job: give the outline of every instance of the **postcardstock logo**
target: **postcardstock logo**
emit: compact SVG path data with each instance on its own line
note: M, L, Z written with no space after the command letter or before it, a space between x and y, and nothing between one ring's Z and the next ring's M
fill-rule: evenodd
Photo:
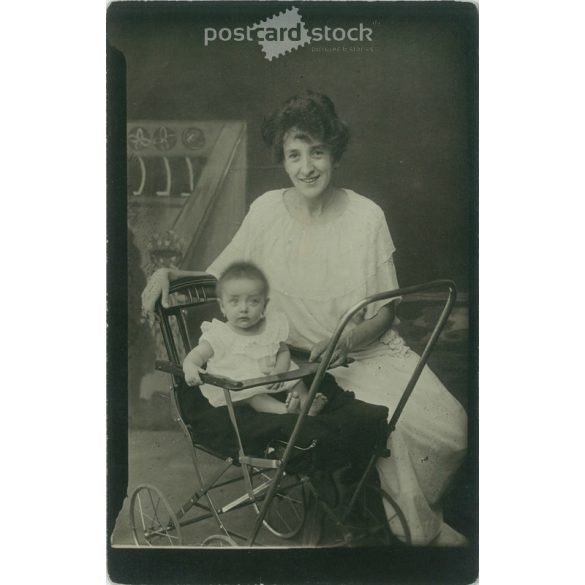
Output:
M252 26L251 29L258 31L257 37L258 41L262 48L265 56L269 60L278 57L298 48L303 46L311 41L309 34L298 8L294 7L262 21ZM262 36L259 31L264 31Z
M360 22L355 26L346 29L341 27L319 26L308 29L303 20L298 8L294 7L252 25L244 27L222 27L218 29L214 27L205 27L204 32L204 47L216 42L256 42L261 46L265 56L269 61L313 42L330 41L372 42L373 29Z

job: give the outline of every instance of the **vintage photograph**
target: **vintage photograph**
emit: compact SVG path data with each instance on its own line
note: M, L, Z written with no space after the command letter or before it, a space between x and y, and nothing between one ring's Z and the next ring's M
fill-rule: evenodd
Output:
M472 583L477 577L478 526L477 237L478 136L477 6L470 2L112 2L108 12L108 557L113 582L322 583L413 582L430 573L441 583Z

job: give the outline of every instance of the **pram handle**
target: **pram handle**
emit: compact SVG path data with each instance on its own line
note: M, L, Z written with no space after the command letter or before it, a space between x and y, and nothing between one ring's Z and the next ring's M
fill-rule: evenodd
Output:
M204 383L216 386L232 391L240 391L258 386L267 385L289 381L296 380L315 373L319 366L319 362L303 364L297 369L283 373L244 380L240 381L225 377L205 373L201 373L201 379ZM158 360L154 363L156 369L182 378L184 376L183 369L179 364L168 361ZM346 361L349 363L354 360L350 358Z
M391 418L388 424L388 436L392 433L411 393L445 324L456 298L456 285L452 280L442 279L421 284L375 294L365 298L346 311L340 320L323 355L316 374L311 384L308 397L300 412L281 459L281 465L277 470L256 518L252 534L247 542L248 546L253 545L267 512L268 508L274 497L284 470L287 464L301 427L308 412L343 331L350 320L356 313L371 303L384 300L388 301L406 295L443 287L448 288L448 297L438 320L415 367ZM374 464L375 454L370 460L368 470Z

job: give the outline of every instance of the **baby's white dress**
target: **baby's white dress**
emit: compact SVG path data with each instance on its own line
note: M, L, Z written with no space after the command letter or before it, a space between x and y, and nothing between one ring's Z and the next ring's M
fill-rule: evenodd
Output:
M215 354L207 361L207 373L223 376L236 380L243 380L265 376L272 372L281 342L286 342L289 335L288 322L284 314L278 311L272 311L265 314L265 325L262 331L255 335L238 334L227 323L214 319L210 322L203 322L201 326L202 334L199 341L207 341ZM237 402L259 394L281 392L297 384L298 380L286 382L281 388L273 390L260 386L231 393L232 402ZM200 389L213 407L226 405L223 389L209 384L202 384ZM299 367L291 361L290 371Z
M399 288L392 257L395 250L382 209L372 201L347 189L347 205L342 213L324 223L303 224L290 214L284 203L284 188L266 193L254 201L238 232L207 271L216 277L231 263L237 260L253 260L266 274L270 284L270 307L286 314L290 328L288 343L309 349L317 342L330 337L344 312L367 295ZM388 442L392 457L380 459L377 464L382 487L395 498L406 515L414 544L426 544L438 535L443 525L441 498L450 480L462 461L467 446L467 418L463 408L427 366L423 371L396 428ZM355 393L357 398L373 404L385 405L393 412L419 357L406 346L393 328L378 341L351 355L357 360L348 367L337 368L331 371L340 386ZM371 319L387 301L369 304L359 319Z

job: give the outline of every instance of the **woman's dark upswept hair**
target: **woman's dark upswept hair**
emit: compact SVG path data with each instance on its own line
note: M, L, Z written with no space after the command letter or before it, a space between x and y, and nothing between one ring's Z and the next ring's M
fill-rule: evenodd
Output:
M349 128L337 115L334 104L328 96L310 91L306 91L285 101L281 107L276 110L264 120L261 130L263 139L273 150L275 160L280 163L284 160L283 143L287 133L293 128L299 130L302 138L310 137L322 142L330 148L334 161L338 162L346 149L349 138Z

